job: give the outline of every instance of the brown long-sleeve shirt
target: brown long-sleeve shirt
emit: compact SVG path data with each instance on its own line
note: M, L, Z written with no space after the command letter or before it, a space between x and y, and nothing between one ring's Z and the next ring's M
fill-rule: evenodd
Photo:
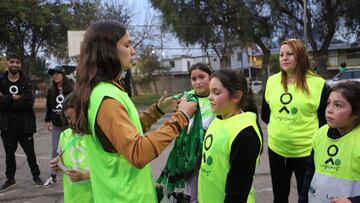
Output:
M141 136L131 121L125 108L119 101L111 98L104 98L97 113L95 131L106 152L119 153L125 157L131 164L138 168L142 168L148 163L159 155L171 142L180 133L181 129L188 125L188 121L185 115L181 112L177 112L172 115L171 119L162 124L160 128L146 136ZM149 107L146 111L140 114L140 119L143 131L145 132L149 130L152 124L156 122L162 115L162 113L158 111L155 104Z

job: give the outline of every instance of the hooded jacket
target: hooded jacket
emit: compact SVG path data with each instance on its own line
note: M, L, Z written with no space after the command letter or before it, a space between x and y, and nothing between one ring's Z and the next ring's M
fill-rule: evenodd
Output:
M33 109L34 97L32 91L32 87L31 80L20 70L20 77L17 82L13 82L9 81L8 76L8 70L2 76L0 80L0 92L3 94L0 97L0 128L2 131L13 130L23 131L25 133L31 135L36 131L36 122L35 113ZM21 95L20 99L14 101L12 98L13 95Z

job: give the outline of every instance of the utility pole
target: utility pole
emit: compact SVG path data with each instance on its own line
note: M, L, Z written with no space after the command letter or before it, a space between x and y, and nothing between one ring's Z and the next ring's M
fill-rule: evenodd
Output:
M160 43L161 41L160 47L161 51L160 53L161 69L160 68L161 72L162 76L161 74L162 81L163 93L165 90L165 81L164 70L163 57L164 53L163 46L163 34L164 30L163 29L163 25L161 25L160 28Z
M304 24L304 43L306 49L307 46L307 22L308 22L307 15L307 0L303 0L304 6L303 4L304 10L303 16Z

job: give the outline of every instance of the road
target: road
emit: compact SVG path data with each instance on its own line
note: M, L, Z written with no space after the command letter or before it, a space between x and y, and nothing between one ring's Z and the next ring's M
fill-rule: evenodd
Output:
M17 203L56 203L63 202L62 178L60 174L58 178L58 183L53 186L48 188L40 187L36 187L32 182L32 177L23 151L19 145L16 153L17 167L16 179L17 185L14 187L4 192L0 193L0 202ZM254 185L257 203L271 203L273 199L270 174L267 153L267 137L265 125L262 122L262 126L264 134L264 151L262 154L259 166L257 168L255 176ZM45 181L50 172L49 165L51 150L51 136L50 132L43 128L43 123L44 113L37 113L37 131L34 136L36 153L41 172L41 178ZM158 177L165 163L167 157L171 149L170 145L158 158L151 162L154 178ZM0 139L0 185L6 180L5 173L5 154L2 142ZM291 193L288 202L293 203L297 202L296 182L293 177L291 188ZM169 114L154 125L151 130L158 128L163 121L169 118Z

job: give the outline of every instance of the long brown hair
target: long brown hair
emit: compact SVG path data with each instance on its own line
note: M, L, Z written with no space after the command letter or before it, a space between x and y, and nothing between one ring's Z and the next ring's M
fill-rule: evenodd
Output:
M307 94L309 94L309 90L307 85L306 78L307 73L309 73L315 75L317 75L311 71L308 56L304 44L300 41L296 39L287 39L280 44L280 47L285 44L289 46L293 52L293 53L295 57L296 64L295 73L295 82L296 88L298 88ZM282 77L281 82L286 92L288 91L287 74L284 70L280 69Z
M246 112L252 112L256 114L257 116L256 122L260 133L262 142L263 142L263 135L260 124L259 125L258 114L258 110L256 104L254 95L251 88L248 85L248 83L246 77L242 72L230 69L224 69L216 71L215 72L211 74L210 78L217 78L221 83L224 88L228 90L230 98L234 97L236 93L236 92L240 90L243 94L240 101L237 105L238 109L243 111ZM262 152L263 151L261 147L261 154Z
M76 70L76 83L74 89L74 95L75 99L74 103L76 107L76 116L75 131L78 133L89 133L90 129L87 114L90 96L92 90L99 81L111 81L119 76L121 72L121 63L118 58L116 44L126 33L126 28L121 24L115 21L99 21L90 25L86 32L82 43L78 66Z
M215 78L216 78L222 83L223 87L229 91L230 98L231 97L233 97L236 93L236 92L240 90L243 94L240 101L237 105L238 109L244 111L244 112L249 111L258 114L258 112L255 101L254 95L251 89L248 85L247 80L245 76L242 72L230 69L223 69L221 70L215 71L215 72L211 74L210 79Z

